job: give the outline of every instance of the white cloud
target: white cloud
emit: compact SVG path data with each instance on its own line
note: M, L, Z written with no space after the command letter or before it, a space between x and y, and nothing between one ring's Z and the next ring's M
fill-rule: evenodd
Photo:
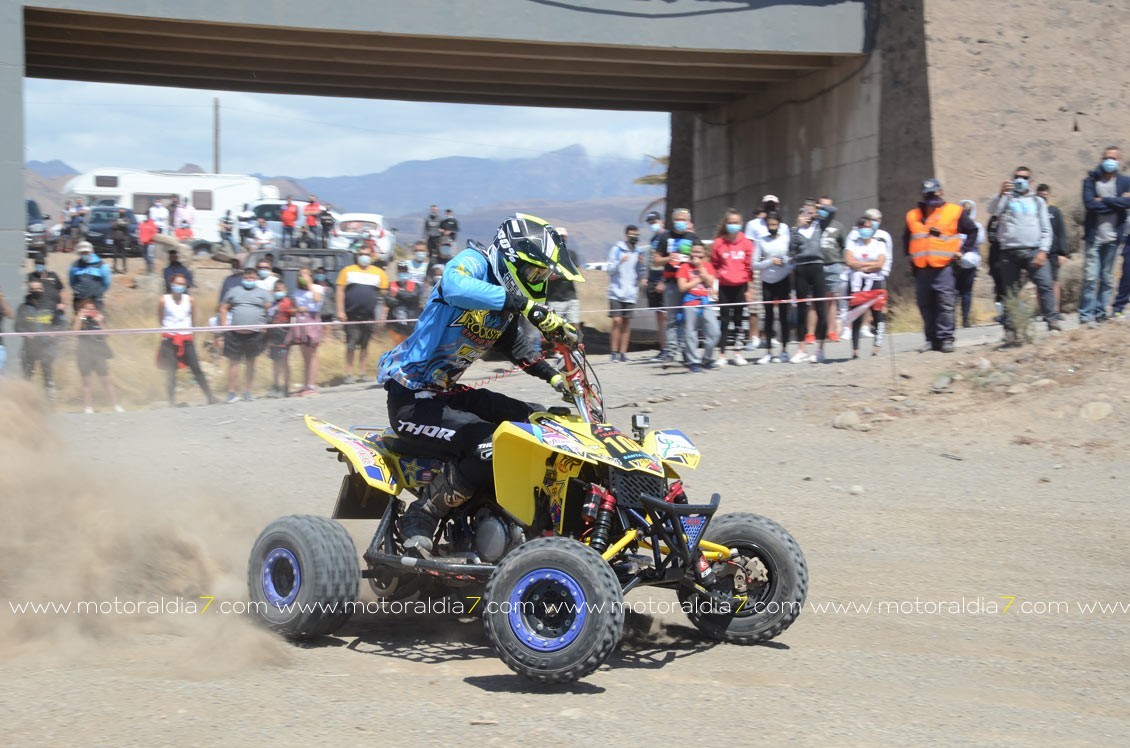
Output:
M80 170L112 165L155 170L176 168L189 161L210 170L212 163L212 97L221 100L221 163L223 171L300 177L360 174L380 171L400 161L457 155L504 158L528 156L580 143L593 155L635 156L666 153L669 144L668 114L509 107L255 94L28 79L25 83L25 103L27 159L40 160L60 159Z

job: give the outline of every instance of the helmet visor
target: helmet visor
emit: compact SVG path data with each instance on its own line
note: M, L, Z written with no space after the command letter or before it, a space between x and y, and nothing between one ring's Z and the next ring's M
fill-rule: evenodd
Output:
M530 285L538 285L547 281L551 274L551 268L540 266L529 263L522 263L518 269L519 274L525 282Z

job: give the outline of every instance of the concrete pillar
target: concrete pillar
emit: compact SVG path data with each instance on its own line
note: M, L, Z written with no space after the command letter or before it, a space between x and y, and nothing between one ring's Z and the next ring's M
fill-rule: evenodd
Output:
M672 112L670 123L670 152L668 171L665 223L670 227L670 212L677 208L694 209L694 173L695 169L694 152L695 122L693 113L682 111ZM703 225L696 214L694 218L700 236L706 236L702 232Z
M26 198L23 180L24 156L24 135L23 92L24 56L22 5L16 3L0 3L0 98L5 104L5 114L0 120L0 286L14 312L24 295L21 274L25 261ZM5 340L8 356L7 374L18 370L19 343L9 336ZM10 331L11 322L7 320L6 325Z

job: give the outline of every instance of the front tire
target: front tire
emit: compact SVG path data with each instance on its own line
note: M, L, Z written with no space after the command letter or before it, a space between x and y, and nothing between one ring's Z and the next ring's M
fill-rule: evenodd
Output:
M347 620L358 595L360 571L357 555L352 539L343 526L330 518L308 515L293 515L274 520L259 536L250 555L248 570L248 588L253 611L266 626L292 640L308 639L333 633Z
M745 592L734 592L734 574L720 575L714 587L726 599L720 603L686 587L678 589L679 598L692 623L710 637L732 643L750 645L773 639L790 626L800 614L806 598L808 583L808 572L805 559L797 542L781 525L765 517L748 513L733 513L717 517L708 526L705 540L734 549L747 561L756 560L755 566L764 573L764 580L751 580Z
M483 617L486 634L497 654L513 671L529 679L544 683L562 683L576 681L599 668L618 644L622 635L625 617L621 587L609 564L595 551L573 539L560 537L541 537L524 543L504 557L488 581L483 598Z

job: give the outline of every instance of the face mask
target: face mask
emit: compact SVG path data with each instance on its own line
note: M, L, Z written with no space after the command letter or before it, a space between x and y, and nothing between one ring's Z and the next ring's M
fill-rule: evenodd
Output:
M627 236L626 241L627 245L634 248L638 242L639 236Z
M863 227L858 229L858 233L861 238L866 240L871 238L874 234L875 230L869 227Z
M420 252L414 253L414 258L416 262L422 262L426 261L427 257L426 253Z
M688 226L687 221L681 221L677 220L673 222L673 227L674 231L681 233L686 231Z
M1017 177L1013 179L1014 190L1019 194L1027 193L1029 186L1029 182L1027 178Z
M43 294L41 291L33 291L28 293L28 298L33 301L37 300L41 298Z
M93 264L98 260L93 254L89 254L84 257L83 262L87 264Z
M258 277L261 279L265 279L269 277L270 273L268 269L261 268L257 270Z
M829 218L831 214L828 210L822 207L818 209L817 214L821 220L825 220Z
M281 300L286 297L286 291L275 291L273 295L276 300Z
M38 263L35 267L35 271L38 273L43 273L45 270L45 266Z
M242 286L246 289L250 290L256 287L256 281L252 279L247 279L245 278L242 282Z
M322 282L326 280L326 275L323 273L316 273L314 276L315 281L320 282Z
M881 224L877 221L872 221L872 226L875 231L879 230Z
M182 284L172 284L171 287L171 292L175 294L183 294L187 290L187 286Z
M1101 163L1102 170L1107 173L1113 173L1118 171L1119 164L1117 160L1108 158L1103 160Z
M779 227L778 229L767 229L767 233L769 237L774 238L778 235L779 231Z
M309 281L305 278L298 278L297 284L300 289L307 289L309 286Z
M727 223L725 226L726 232L732 235L737 234L741 229L741 224Z
M359 255L357 259L357 264L362 267L368 267L371 263L371 257L367 255Z
M653 223L649 224L649 228L654 232L658 233L662 227L662 223Z
M408 282L410 279L410 275L407 273L399 273L398 278L399 282L404 283Z
M945 203L945 199L933 194L931 194L924 197L923 203L927 206L932 207L939 207Z

